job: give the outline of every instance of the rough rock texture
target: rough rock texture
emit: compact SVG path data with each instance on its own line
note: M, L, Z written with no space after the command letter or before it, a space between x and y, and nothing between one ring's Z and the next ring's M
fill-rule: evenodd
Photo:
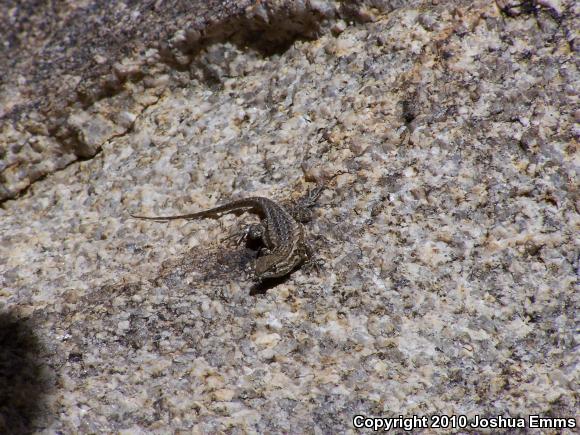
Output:
M100 151L104 143L131 130L135 119L165 90L173 84L184 86L195 76L202 76L206 85L220 80L210 66L200 63L200 52L209 46L226 41L267 54L286 49L296 38L312 38L329 27L339 17L358 20L365 19L364 8L334 5L323 1L307 4L284 0L264 1L196 1L186 0L109 2L94 0L76 4L26 0L0 2L0 40L4 41L0 57L0 192L0 201L17 196L36 180L77 160L91 158ZM175 76L176 71L190 72L182 80Z
M319 433L354 432L352 416L447 415L575 417L578 407L578 274L580 270L579 127L577 49L579 6L574 1L416 1L370 2L213 2L201 11L189 2L129 2L108 13L102 3L60 4L61 10L47 10L33 2L0 4L0 19L15 22L4 38L7 57L2 60L0 157L4 200L0 214L0 431L88 432ZM334 175L308 228L324 266L320 273L298 270L287 279L260 287L243 276L256 251L222 239L256 217L241 215L206 221L161 223L128 219L128 212L174 214L202 209L238 196L259 195L282 199L299 195L319 180Z

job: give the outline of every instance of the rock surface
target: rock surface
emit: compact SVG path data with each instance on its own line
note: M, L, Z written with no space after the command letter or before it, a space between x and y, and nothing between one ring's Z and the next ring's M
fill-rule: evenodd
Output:
M62 10L48 10L32 1L0 4L5 54L0 63L0 175L0 375L0 430L74 433L194 431L200 433L354 433L354 415L391 417L419 415L575 417L578 407L578 349L576 331L580 261L579 131L577 49L579 5L572 1L507 1L207 2L175 2L118 3L110 12L99 2L61 3ZM282 199L299 196L317 180L334 176L307 228L324 266L319 273L299 269L287 279L259 289L243 273L256 252L222 239L255 217L245 215L214 220L161 223L129 219L128 213L177 214L206 208L234 197L258 195Z

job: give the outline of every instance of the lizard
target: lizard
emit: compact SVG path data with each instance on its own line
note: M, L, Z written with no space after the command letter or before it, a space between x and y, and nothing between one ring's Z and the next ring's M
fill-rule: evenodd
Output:
M304 263L314 262L312 249L307 241L303 224L311 220L311 209L324 189L324 185L318 185L305 196L296 202L283 205L265 197L256 196L232 201L216 207L201 211L187 214L170 216L144 216L131 214L132 218L154 220L162 222L178 219L193 219L218 218L225 214L232 213L253 212L261 218L261 223L248 225L241 233L238 243L248 238L254 240L261 240L264 247L253 264L253 278L258 282L287 275Z

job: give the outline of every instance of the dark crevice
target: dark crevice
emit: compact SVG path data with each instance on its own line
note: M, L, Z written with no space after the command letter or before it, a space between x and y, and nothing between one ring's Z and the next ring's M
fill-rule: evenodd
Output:
M70 166L78 163L91 160L98 156L102 152L102 147L99 147L96 152L89 155L83 155L77 154L75 159L66 164L60 168L50 172L42 173L35 179L26 186L12 195L0 199L0 208L4 208L5 203L12 200L17 200L27 195L37 182L41 182L51 175L65 170ZM134 121L126 130L121 133L111 136L106 142L122 137L132 132L134 125ZM144 106L139 116L152 105L157 104L158 98L154 103ZM0 171L0 177L2 175Z
M76 164L80 162L91 160L95 157L100 153L100 148L99 151L94 155L90 157L78 157L60 168L51 172L42 173L35 179L19 191L8 197L0 199L0 208L4 208L5 203L13 200L17 200L27 195L31 189L35 186L36 183L43 181L51 175L61 171L66 170L70 166Z

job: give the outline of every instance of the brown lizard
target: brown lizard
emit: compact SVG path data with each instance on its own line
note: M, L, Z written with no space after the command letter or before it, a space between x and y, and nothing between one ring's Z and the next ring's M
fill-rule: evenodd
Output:
M146 216L130 215L135 218L162 221L178 219L191 219L218 218L227 213L251 212L257 214L261 219L260 224L249 225L242 231L239 243L247 238L261 241L264 247L255 261L253 269L254 279L259 282L266 279L282 277L288 274L305 262L312 262L312 251L305 237L305 231L302 223L309 221L311 217L311 209L325 187L320 184L299 201L284 206L274 201L264 197L251 197L234 201L200 212L174 216Z

